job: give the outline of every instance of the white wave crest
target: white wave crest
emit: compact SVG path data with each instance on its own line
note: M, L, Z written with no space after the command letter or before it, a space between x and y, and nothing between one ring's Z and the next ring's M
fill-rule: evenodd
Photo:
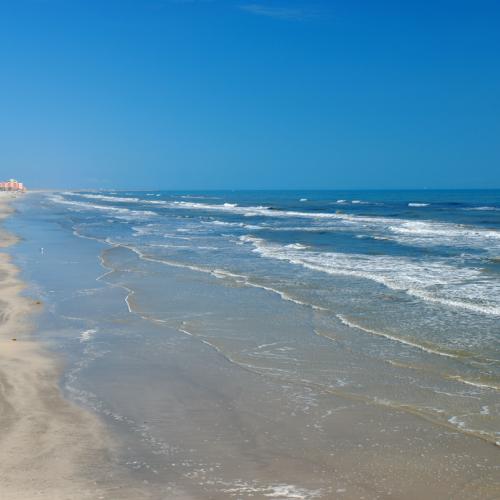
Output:
M382 255L370 255L300 250L269 242L246 234L239 239L254 246L254 251L263 257L281 260L313 270L335 275L351 276L369 280L383 285L391 289L401 291L425 301L437 303L448 307L459 308L487 315L500 315L500 283L492 279L487 279L480 269L453 266L441 260L433 260L423 261L419 259Z
M473 211L500 211L500 208L491 206L479 206L481 207L476 207L464 208L464 210Z
M97 329L89 329L82 332L81 333L79 337L80 343L88 342L89 341L94 337L97 332Z
M73 192L64 193L71 196L76 196L88 199L93 199L105 201L125 203L136 203L142 200L138 198L134 197L123 197L104 195Z
M134 210L122 207L116 207L108 205L99 205L90 203L71 200L68 200L59 195L53 195L49 197L52 202L71 206L86 210L94 210L105 211L113 214L120 215L124 217L129 216L136 217L153 216L157 215L154 211Z
M314 222L297 229L304 231L339 231L362 230L363 234L385 238L390 237L401 244L413 246L441 246L470 247L480 249L489 253L500 251L500 231L446 222L432 221L415 221L407 219L357 215L342 213L294 211L276 209L266 206L241 206L234 203L226 203L218 204L184 201L142 200L135 198L117 198L133 203L161 205L165 208L217 212L240 215L247 217L266 217L278 219L306 219ZM114 208L94 205L93 208L104 210ZM286 228L275 226L268 230L286 230ZM116 197L106 197L106 201L116 200ZM142 214L151 215L153 212L143 211ZM65 203L84 203L66 200ZM337 203L343 203L347 200L338 200ZM240 224L232 220L230 224ZM102 195L87 195L91 196L104 196ZM114 210L121 210L118 206Z

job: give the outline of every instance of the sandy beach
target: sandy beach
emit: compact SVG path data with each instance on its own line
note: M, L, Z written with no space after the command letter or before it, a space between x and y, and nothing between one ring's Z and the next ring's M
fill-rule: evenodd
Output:
M31 316L42 304L22 296L23 284L17 277L18 271L5 253L0 253L0 295L1 299L0 350L0 420L1 436L0 459L0 490L3 498L19 500L34 498L89 498L93 496L89 487L81 479L82 468L88 467L90 455L103 455L107 448L105 438L96 419L63 399L60 394L58 386L59 368L55 360L40 349L31 337ZM11 213L8 203L14 196L3 192L0 201L0 216L3 220ZM14 237L2 231L0 235L2 248L16 243Z

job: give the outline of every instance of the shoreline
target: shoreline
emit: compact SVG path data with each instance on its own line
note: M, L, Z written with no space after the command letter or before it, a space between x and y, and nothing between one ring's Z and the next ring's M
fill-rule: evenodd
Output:
M8 252L20 265L26 282L35 284L45 306L38 304L37 295L26 297L18 269L0 249L0 390L0 461L0 496L12 499L110 499L263 498L410 498L496 498L500 485L495 477L499 452L481 439L397 409L351 400L320 385L306 387L294 380L247 371L215 348L209 330L218 326L217 315L225 320L241 341L245 339L244 317L263 318L248 331L259 352L263 346L278 347L268 353L300 358L292 350L284 351L281 346L300 347L303 330L309 327L310 313L262 288L222 286L218 277L202 278L194 270L161 265L153 259L144 261L120 247L103 247L100 241L88 236L79 239L73 228L60 224L61 214L44 213L38 197L22 200L16 217L6 225L23 243ZM336 350L323 349L325 343L307 336L308 349L319 349L313 363L320 367L335 360ZM13 210L8 204L14 197L0 196L0 217L6 218ZM0 246L12 245L17 239L1 230ZM338 331L337 346L356 337ZM261 331L270 338L254 338Z
M86 498L84 483L78 479L80 466L85 453L98 451L96 437L104 437L97 420L63 399L58 387L59 369L58 363L33 340L32 316L41 305L21 295L26 285L18 278L19 270L12 262L9 255L3 251L0 255L0 302L2 310L2 318L0 326L0 380L2 389L0 395L1 427L0 468L0 492L10 499L47 498L66 498L69 494L75 498ZM3 195L0 199L0 222L5 219L13 212L8 203L15 198L11 195ZM17 238L1 229L1 247L5 249L17 242ZM82 438L91 440L83 444Z
M43 348L34 336L33 314L40 310L41 304L21 295L26 286L18 277L20 272L4 249L16 243L19 239L0 228L0 307L0 497L12 500L26 500L37 498L50 500L104 498L139 498L139 491L124 485L119 470L115 470L114 445L103 424L97 416L64 398L59 386L61 371L61 362ZM0 194L0 224L14 211L9 204L16 196Z

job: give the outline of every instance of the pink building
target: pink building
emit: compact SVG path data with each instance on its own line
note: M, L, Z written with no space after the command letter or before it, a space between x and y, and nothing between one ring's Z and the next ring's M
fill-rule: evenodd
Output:
M10 180L4 182L0 182L0 191L25 191L25 188L23 183L18 181L14 179L10 179Z

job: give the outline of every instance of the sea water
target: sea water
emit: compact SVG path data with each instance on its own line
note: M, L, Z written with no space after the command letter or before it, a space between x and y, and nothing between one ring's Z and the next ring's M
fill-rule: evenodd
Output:
M354 498L366 493L349 471L360 459L359 445L379 457L385 432L402 432L407 418L416 419L408 438L400 437L392 452L405 449L405 439L411 439L413 447L427 439L418 433L435 432L439 439L470 439L494 446L500 442L500 191L353 191L165 192L67 192L32 194L17 206L18 213L9 223L25 240L15 254L34 292L46 302L44 337L69 360L61 384L68 397L108 418L124 443L123 462L150 481L199 490L218 498L333 498L349 490ZM371 430L353 429L349 422L363 422L363 414L371 415ZM492 478L496 473L495 454L483 468ZM383 423L394 417L390 430ZM455 464L457 478L464 472Z

